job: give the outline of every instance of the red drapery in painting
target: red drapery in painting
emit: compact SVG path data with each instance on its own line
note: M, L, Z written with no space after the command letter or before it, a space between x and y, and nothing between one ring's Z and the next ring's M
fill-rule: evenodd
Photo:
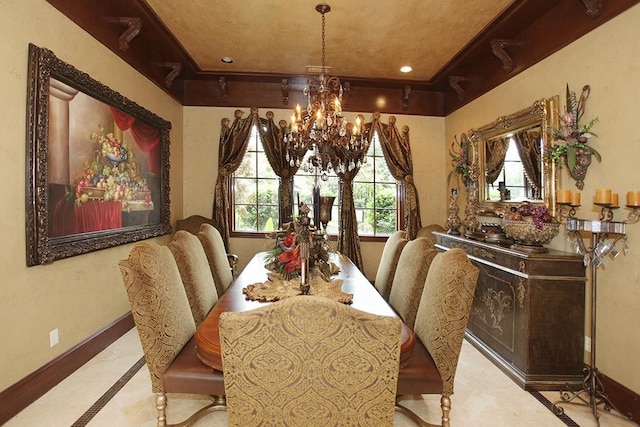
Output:
M50 236L55 237L86 233L90 232L121 228L122 226L122 206L120 202L114 201L91 200L79 206L75 206L75 200L68 198L64 198L56 203L51 219L50 230Z
M120 202L114 201L89 201L75 208L75 219L76 233L82 233L121 228L122 226L122 206Z
M130 130L139 148L144 152L148 154L148 169L150 173L160 175L160 135L158 129L136 118L113 107L110 107L114 121L118 127L123 131Z

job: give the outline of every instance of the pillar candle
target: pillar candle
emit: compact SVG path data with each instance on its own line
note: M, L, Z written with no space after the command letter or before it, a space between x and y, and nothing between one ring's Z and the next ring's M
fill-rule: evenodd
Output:
M611 203L612 191L611 189L596 189L595 203L604 204L609 204Z
M627 192L627 205L636 207L640 206L640 192L636 191L629 191L631 192Z
M567 189L560 189L558 190L557 201L559 203L570 203L571 201L571 190Z
M579 192L574 192L576 193L571 193L571 205L574 206L580 206L581 202L581 193Z
M612 206L617 207L619 206L619 194L617 193L613 193L612 196Z

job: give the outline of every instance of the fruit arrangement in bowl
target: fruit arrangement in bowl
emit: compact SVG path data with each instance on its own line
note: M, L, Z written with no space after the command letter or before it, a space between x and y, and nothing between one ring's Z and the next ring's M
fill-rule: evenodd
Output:
M517 208L512 208L512 211L503 217L503 228L507 236L514 239L515 243L511 248L532 253L543 253L549 250L542 245L549 243L559 232L559 223L552 217L545 205L532 205L528 202L524 202Z

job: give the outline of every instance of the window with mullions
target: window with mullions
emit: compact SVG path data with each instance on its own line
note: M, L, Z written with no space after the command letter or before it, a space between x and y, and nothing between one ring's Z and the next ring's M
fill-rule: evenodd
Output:
M240 167L234 174L232 180L233 192L232 197L233 231L262 233L272 231L278 228L279 209L279 198L278 191L279 179L269 164L256 128L253 128L248 148ZM354 181L354 200L360 236L386 236L396 231L399 205L398 200L398 184L388 170L377 135L375 135L367 155L367 159ZM314 211L313 200L313 189L317 182L321 196L335 196L331 219L327 227L328 234L335 236L338 232L339 191L339 180L333 171L324 176L315 170L301 167L294 178L294 203L303 202L309 206L312 216ZM298 215L297 206L294 210L294 215Z
M522 162L515 140L512 137L509 141L509 145L505 155L504 166L498 178L492 183L487 183L487 190L488 200L501 200L500 190L500 186L504 184L504 188L509 192L508 200L524 200L528 198L533 198L532 189L526 176ZM498 187L495 186L497 181Z
M358 225L358 235L379 236L387 236L398 230L399 190L399 185L388 169L377 132L369 148L366 158L354 180L354 201Z
M278 228L279 214L279 179L269 164L256 128L252 129L247 151L240 166L233 175L232 181L233 193L233 230L241 232L264 232L273 231Z

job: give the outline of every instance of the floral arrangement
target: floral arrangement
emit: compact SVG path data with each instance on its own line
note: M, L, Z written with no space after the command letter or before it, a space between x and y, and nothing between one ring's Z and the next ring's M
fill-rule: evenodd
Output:
M267 252L265 267L271 271L279 274L288 280L301 275L302 261L300 250L301 227L299 221L295 219L284 227L284 229L266 237L275 238L276 242L274 248ZM322 235L317 235L310 231L310 235L313 236L313 244L310 245L310 253L309 262L310 276L320 274L326 281L330 280L331 275L335 273L335 267L329 261L329 253L331 249L328 243L324 239Z
M471 155L471 144L464 133L461 138L460 143L454 136L454 141L451 146L449 153L452 159L452 164L453 168L448 175L447 182L449 183L451 179L454 175L457 175L457 180L460 176L464 182L468 181L471 177L472 160Z
M151 194L146 180L138 175L137 165L133 152L129 151L125 142L121 142L111 133L105 133L104 127L99 126L100 132L95 132L90 135L90 141L100 146L96 151L96 156L93 160L85 162L82 175L75 180L75 194L76 204L80 205L92 199L98 199L106 201L112 200L121 202L140 201L151 204Z
M582 92L579 100L575 92L570 90L567 83L566 90L566 99L565 112L559 118L560 128L551 128L550 131L553 138L557 141L564 141L564 143L553 145L547 154L552 161L557 162L564 160L572 175L576 164L576 154L581 150L594 156L599 161L601 161L601 155L597 150L587 144L589 139L597 135L590 130L598 121L598 117L591 120L586 124L580 126L580 121L583 116L586 102L590 93L590 86L586 85L582 88Z

